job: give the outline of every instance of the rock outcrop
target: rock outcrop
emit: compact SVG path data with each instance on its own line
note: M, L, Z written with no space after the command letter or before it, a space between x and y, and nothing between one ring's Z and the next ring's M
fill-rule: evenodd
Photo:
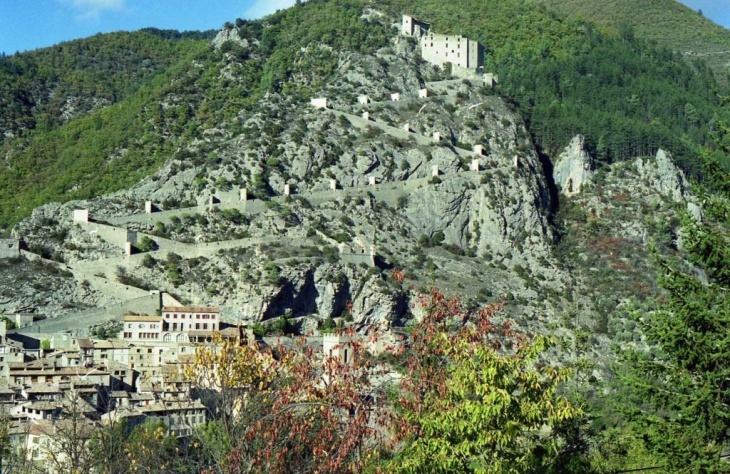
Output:
M248 39L240 37L238 28L224 28L219 32L213 40L212 43L215 49L218 50L222 47L224 43L230 41L240 46L244 47L248 47Z
M569 197L579 193L583 184L589 181L594 173L594 163L592 158L587 151L585 145L585 137L581 135L577 135L559 156L553 168L553 178L555 183L562 191L565 195Z
M657 153L654 161L639 158L634 162L642 179L646 180L648 185L662 194L669 196L675 201L680 202L684 202L687 198L687 192L688 184L683 172L673 164L670 153L660 149Z

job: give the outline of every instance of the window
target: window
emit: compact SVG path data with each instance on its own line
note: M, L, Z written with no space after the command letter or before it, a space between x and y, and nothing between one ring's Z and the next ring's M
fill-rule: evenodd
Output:
M176 319L178 318L178 315L176 314L174 314L173 318Z
M170 333L166 333L163 338L163 341L166 342L170 342L172 341L172 337Z
M145 328L145 324L140 323L138 326L139 329L143 329Z
M200 319L200 315L198 315L200 314L196 315L196 319Z
M170 315L169 314L165 314L165 319L169 319Z
M207 330L208 329L208 325L209 324L205 323L203 325L203 330Z
M195 329L198 330L200 329L200 323L196 323L195 325Z

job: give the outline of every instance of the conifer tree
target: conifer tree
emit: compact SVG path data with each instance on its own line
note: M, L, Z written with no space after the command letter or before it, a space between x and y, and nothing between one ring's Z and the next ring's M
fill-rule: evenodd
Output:
M730 465L723 458L730 442L730 231L730 173L720 165L721 160L730 154L730 127L719 120L715 138L719 150L705 155L704 189L699 190L700 199L704 203L702 220L697 220L686 213L683 219L682 244L689 256L687 265L663 258L658 261L662 272L658 281L665 292L660 310L644 317L646 337L662 351L656 359L634 353L630 358L633 370L630 382L650 408L632 418L643 428L649 448L665 460L664 468L671 472L730 472Z

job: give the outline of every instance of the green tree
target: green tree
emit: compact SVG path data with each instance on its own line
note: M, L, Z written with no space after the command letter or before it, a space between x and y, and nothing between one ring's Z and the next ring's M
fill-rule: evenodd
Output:
M507 473L548 472L558 464L565 470L571 470L567 457L557 462L568 443L560 428L580 417L581 411L557 393L559 385L568 379L571 373L569 369L536 364L537 359L550 345L549 338L539 337L529 340L511 330L509 324L497 325L492 320L493 315L501 309L501 305L492 305L476 311L466 311L457 298L448 299L436 291L422 302L427 312L424 322L411 335L412 355L407 364L410 370L401 387L402 392L398 404L402 418L397 420L397 433L404 437L405 445L387 466L387 472L462 472ZM582 457L575 455L572 463L578 463Z
M143 236L136 245L138 249L143 252L147 252L157 250L159 246L157 242L147 236Z
M730 174L719 165L719 160L730 152L730 128L720 120L716 137L719 152L705 157L705 189L701 190L701 201L705 203L703 221L698 221L686 214L683 218L683 245L694 268L663 258L658 259L662 270L659 282L665 292L660 310L643 318L647 339L661 350L657 357L634 353L629 359L634 372L629 380L639 399L649 403L651 411L635 409L630 414L630 420L640 425L648 446L665 460L665 468L672 472L730 472L730 465L720 457L726 451L730 438L730 308L730 201Z

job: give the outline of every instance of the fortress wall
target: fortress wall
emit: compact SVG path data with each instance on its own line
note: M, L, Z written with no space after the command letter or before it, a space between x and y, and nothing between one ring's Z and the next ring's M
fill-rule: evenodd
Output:
M240 191L238 188L236 188L229 191L216 191L215 196L219 200L221 204L231 204L241 202Z
M429 32L420 38L421 53L424 60L433 64L442 65L449 62L456 66L466 68L470 68L469 59L469 42L468 38L458 35L445 35ZM474 64L473 68L478 67Z
M370 267L375 267L375 257L368 252L364 254L348 253L340 253L339 256L341 261L346 264L351 263L357 265L364 263Z
M120 320L123 315L130 312L135 312L145 314L155 314L156 310L160 309L160 295L146 293L145 295L116 304L107 306L103 308L96 308L67 314L53 318L37 321L32 325L16 330L17 333L30 334L41 332L51 333L69 330L75 331L81 331L79 335L85 335L87 327L104 323L111 320Z
M21 254L20 245L20 241L17 239L0 239L0 258L18 258Z
M468 40L468 55L469 61L468 68L475 69L480 67L484 67L484 46L473 40Z
M78 280L88 280L92 287L108 296L118 299L125 300L129 300L139 298L148 295L149 291L126 285L116 281L116 266L110 266L113 275L108 275L106 279L95 275L90 272L82 272L75 273ZM105 261L105 266L109 265Z
M25 250L21 250L21 256L29 260L34 261L41 261L48 264L52 265L59 269L63 271L70 271L71 269L66 265L62 263L51 260L45 259L38 255Z
M122 249L124 249L126 242L131 242L133 245L136 244L137 238L136 232L130 231L126 229L114 227L109 225L94 223L83 226L88 230L90 234L92 233L105 241Z
M157 212L150 215L144 214L137 214L110 219L108 220L111 224L119 226L131 223L150 223L161 222L167 224L170 222L170 218L174 216L180 217L184 214L205 214L211 210L211 205L198 206ZM220 203L212 206L213 208L230 209L237 209L248 214L254 214L262 212L267 209L263 201L259 200L240 201L240 195L237 190L236 199L229 201L228 198ZM152 237L157 241L158 237Z

